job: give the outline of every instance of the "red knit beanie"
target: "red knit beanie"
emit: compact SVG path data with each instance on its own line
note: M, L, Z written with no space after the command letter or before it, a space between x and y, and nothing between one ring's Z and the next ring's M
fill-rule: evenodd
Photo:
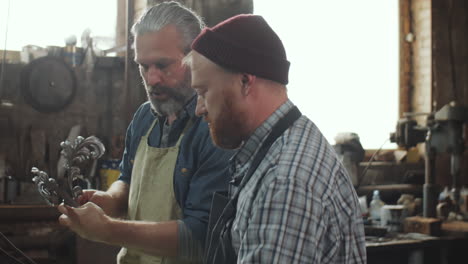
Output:
M196 51L215 63L230 70L247 73L284 84L288 83L289 62L286 58L285 50L281 40L261 16L255 15L242 14L230 18L222 22L211 28L205 28L192 43L192 49Z

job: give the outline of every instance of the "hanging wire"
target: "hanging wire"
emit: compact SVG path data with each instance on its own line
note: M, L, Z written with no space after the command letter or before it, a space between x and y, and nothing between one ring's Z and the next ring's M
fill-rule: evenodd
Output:
M4 72L6 61L7 43L8 31L9 25L10 7L11 0L8 1L7 15L6 24L4 45L1 71L0 74L0 99L2 98L3 84Z
M358 182L355 188L356 189L358 189L361 184L361 183L364 178L364 177L371 165L374 160L375 156L381 151L383 147L389 140L389 138L387 138L384 142L379 148L376 152L375 151L369 160L369 161L367 165L361 174L358 179Z
M7 246L8 246L17 253L19 253L22 257L26 259L29 264L38 264L35 262L13 244L1 231L0 233L0 242L2 241L6 242ZM10 253L9 253L3 248L2 248L0 244L0 251L13 260L20 264L28 264L22 261L21 261L15 257Z

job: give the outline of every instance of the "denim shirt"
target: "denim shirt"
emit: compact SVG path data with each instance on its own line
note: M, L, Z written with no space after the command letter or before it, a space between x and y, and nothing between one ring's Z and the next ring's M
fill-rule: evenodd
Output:
M233 152L221 149L215 146L212 141L207 123L200 117L195 117L196 95L187 104L172 125L168 140L170 146L174 146L184 129L188 121L192 119L192 125L187 130L181 142L174 173L174 192L178 203L182 210L183 216L182 220L192 233L194 237L204 245L213 191L227 191L229 179L228 164ZM157 117L151 108L150 102L146 102L138 108L127 130L125 149L120 167L121 174L118 179L130 184L134 158L141 138L148 130L153 122ZM165 121L159 120L149 135L148 144L153 147L160 147L161 141L161 131Z

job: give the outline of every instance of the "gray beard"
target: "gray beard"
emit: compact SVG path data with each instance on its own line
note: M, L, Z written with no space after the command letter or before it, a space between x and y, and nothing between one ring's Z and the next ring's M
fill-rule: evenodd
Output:
M191 82L190 73L188 72L185 77L183 81L176 86L169 88L167 87L161 88L169 94L168 100L160 101L156 99L152 100L148 93L148 98L151 103L152 109L160 116L169 116L173 114L178 114L183 108L188 101L195 95L195 91L190 86Z
M160 116L170 116L170 115L179 113L182 109L186 103L191 97L192 96L187 96L183 98L180 99L184 99L181 101L173 99L175 98L170 98L166 101L162 102L155 100L150 100L152 109Z

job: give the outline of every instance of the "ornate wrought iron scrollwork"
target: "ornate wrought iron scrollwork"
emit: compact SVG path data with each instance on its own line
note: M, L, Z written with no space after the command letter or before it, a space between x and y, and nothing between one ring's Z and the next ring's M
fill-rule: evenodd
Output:
M66 183L62 184L54 179L49 177L47 173L38 169L38 168L33 167L31 171L34 176L32 181L35 182L39 192L50 205L58 205L62 200L66 204L74 207L79 206L75 200L82 192L81 186L73 186L77 179L85 180L85 176L81 173L81 167L87 164L87 161L96 160L102 156L105 152L105 148L101 141L96 136L91 136L85 139L79 135L76 139L71 142L67 140L61 143L62 150L61 153L64 157L66 162L64 166L67 173L67 179Z

